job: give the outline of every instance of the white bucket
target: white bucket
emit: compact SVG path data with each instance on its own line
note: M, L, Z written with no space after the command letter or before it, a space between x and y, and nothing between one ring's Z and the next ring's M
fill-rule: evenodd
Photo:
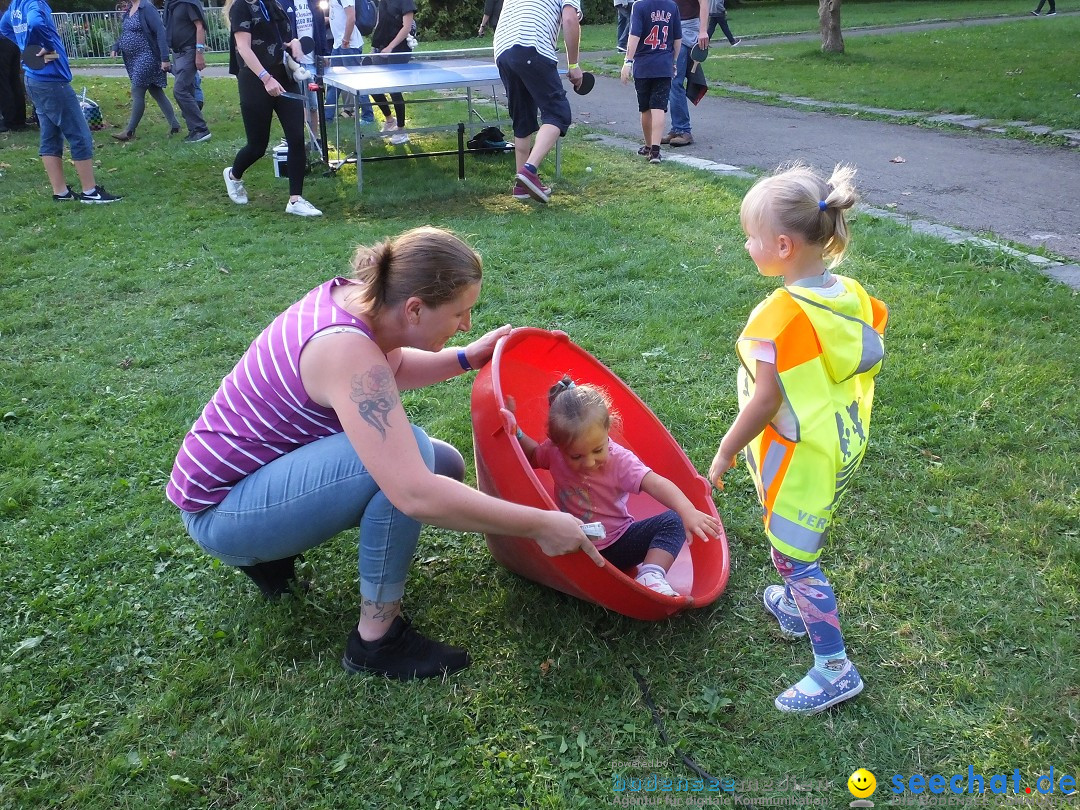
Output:
M278 178L287 178L287 166L288 148L286 144L279 144L273 150L272 155L274 172L274 176Z

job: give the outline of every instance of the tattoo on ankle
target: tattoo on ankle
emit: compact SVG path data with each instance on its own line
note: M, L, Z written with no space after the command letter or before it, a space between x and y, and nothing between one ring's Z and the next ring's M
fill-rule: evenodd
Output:
M390 605L397 603L387 603L363 599L361 609L362 615L366 614L370 618L381 622L392 621L396 614L394 610L390 609Z

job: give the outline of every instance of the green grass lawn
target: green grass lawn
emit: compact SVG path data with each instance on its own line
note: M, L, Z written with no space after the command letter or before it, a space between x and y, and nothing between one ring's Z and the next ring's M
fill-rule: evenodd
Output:
M163 490L180 438L248 343L278 311L346 264L353 247L423 223L453 228L484 254L486 274L474 332L508 322L562 329L621 376L654 410L702 471L736 412L734 340L752 307L775 286L759 276L742 248L736 210L748 184L589 145L572 131L551 205L541 209L509 198L510 158L472 159L462 184L453 158L369 165L362 197L348 176L311 178L304 192L327 216L307 221L282 214L288 190L264 159L245 176L252 204L236 208L225 196L220 173L242 141L233 84L206 81L213 140L194 147L165 139L159 111L149 109L138 140L120 146L97 134L99 178L126 200L110 207L52 203L37 154L37 132L3 135L0 229L5 249L0 286L0 808L373 808L592 808L617 806L612 776L693 777L657 733L630 670L646 676L673 743L749 797L781 795L750 783L790 776L827 807L847 806L847 775L862 766L878 775L877 806L887 806L891 775L1021 772L1025 787L1051 770L1076 776L1080 597L1080 402L1080 296L998 252L943 243L860 213L853 219L854 250L842 268L890 306L891 318L869 453L841 512L823 562L838 591L848 646L869 685L858 699L816 719L783 718L771 701L810 666L808 645L783 641L759 603L762 587L775 580L748 475L734 470L717 504L730 540L733 576L716 604L657 625L633 621L521 580L495 565L478 535L425 529L407 590L407 607L421 629L470 647L475 664L448 682L402 684L344 674L338 661L357 606L355 538L345 535L308 554L302 572L313 584L309 596L267 605L237 571L216 564L189 540ZM468 377L405 396L414 420L471 455ZM119 121L127 81L88 81L89 94Z
M806 43L777 44L741 49L718 48L707 62L709 79L784 94L898 110L967 114L1003 120L1025 120L1057 128L1080 129L1080 72L1064 69L1060 56L1071 51L1080 33L1080 17L1059 17L1053 20L1027 20L980 27L944 29L899 34L847 37L842 55L822 54L818 45Z

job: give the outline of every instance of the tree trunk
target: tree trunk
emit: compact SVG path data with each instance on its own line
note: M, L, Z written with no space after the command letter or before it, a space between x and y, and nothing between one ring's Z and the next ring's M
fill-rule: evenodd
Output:
M841 28L841 0L819 0L819 20L822 43L821 48L823 52L838 53L844 53L844 45Z

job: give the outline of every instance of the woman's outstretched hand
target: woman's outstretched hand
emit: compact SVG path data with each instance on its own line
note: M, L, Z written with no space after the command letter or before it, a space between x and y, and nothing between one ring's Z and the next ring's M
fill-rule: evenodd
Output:
M472 368L478 369L490 362L493 353L498 340L512 332L512 326L508 323L487 333L471 343L465 348L466 356Z
M580 550L585 552L599 568L605 565L605 560L582 530L582 522L568 513L549 511L544 514L544 527L533 537L547 556L559 556Z

